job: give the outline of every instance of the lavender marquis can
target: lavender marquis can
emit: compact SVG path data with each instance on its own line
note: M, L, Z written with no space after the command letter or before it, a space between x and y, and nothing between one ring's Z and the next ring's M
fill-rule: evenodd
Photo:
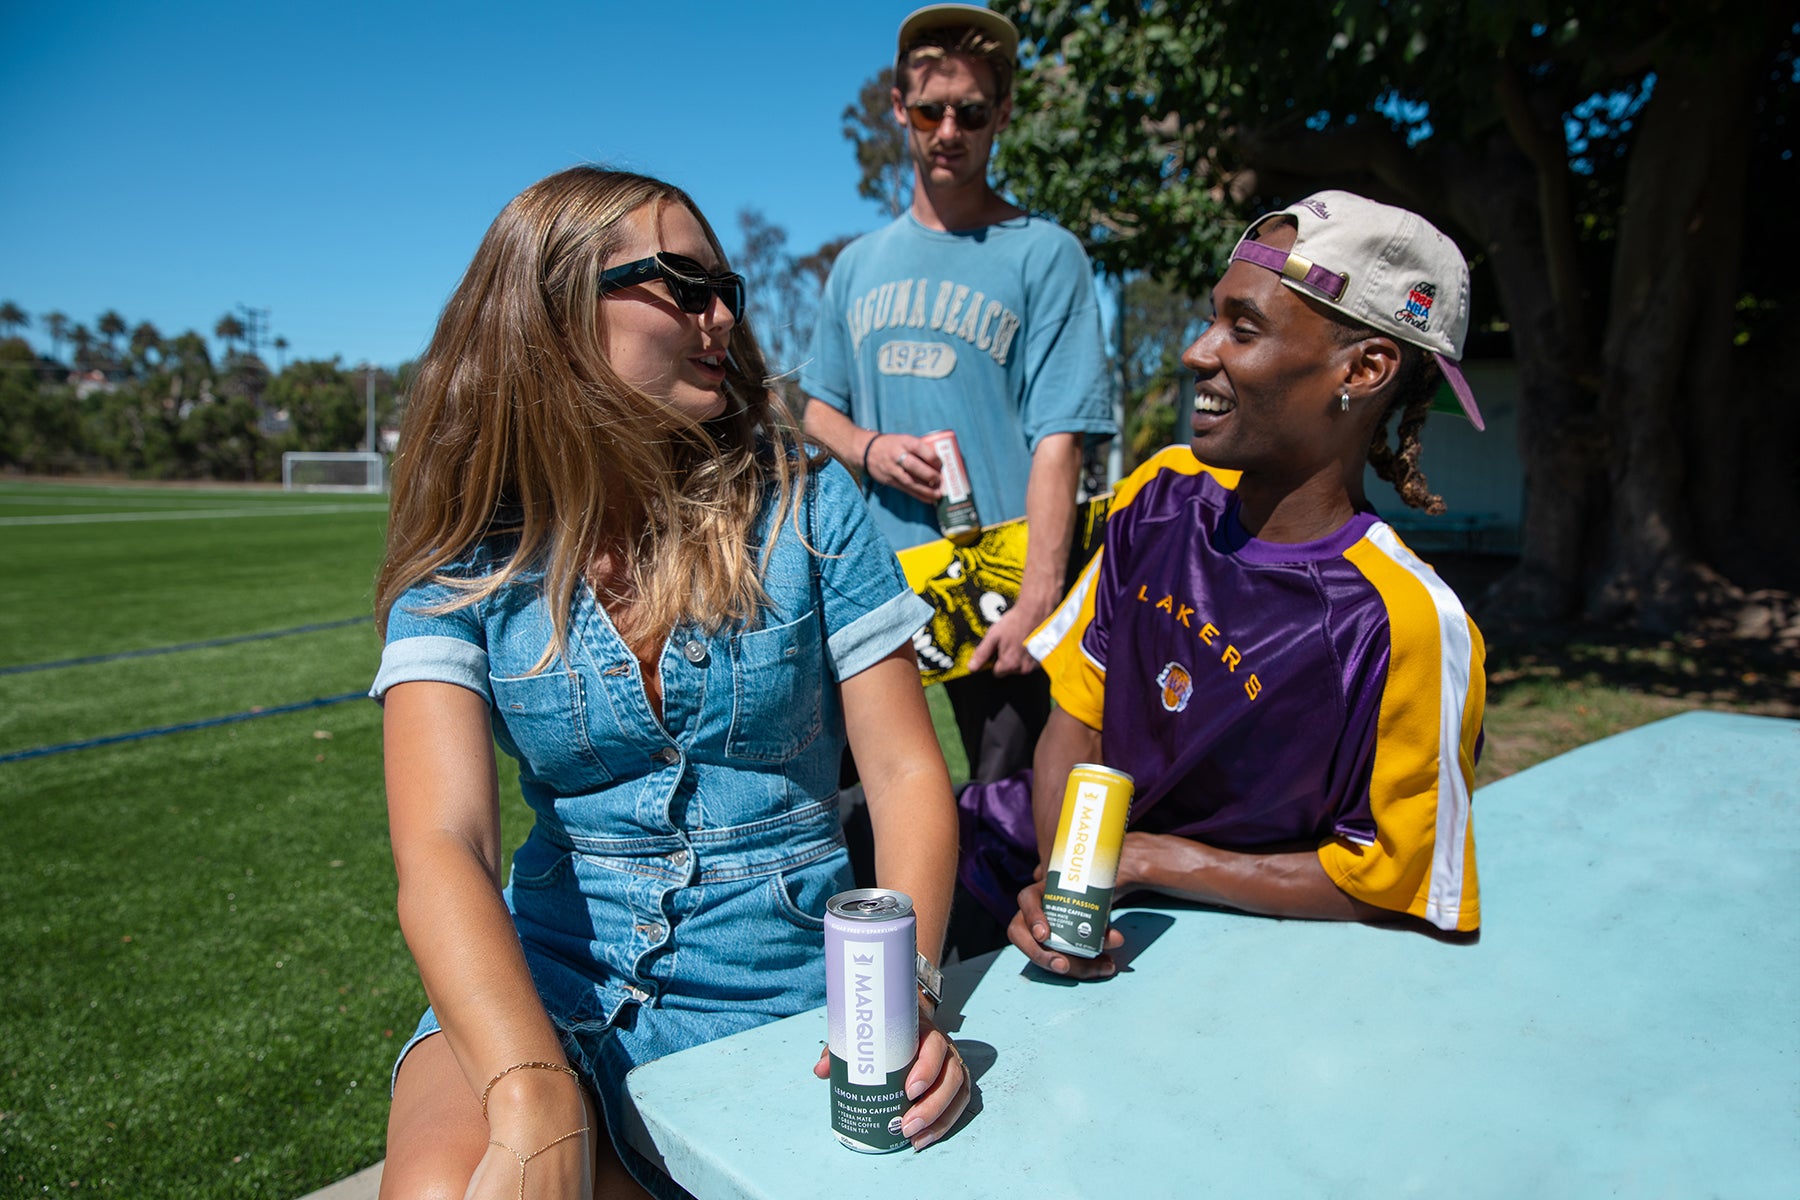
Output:
M970 481L955 433L948 429L931 431L922 438L938 457L940 464L940 488L937 503L937 515L941 534L956 545L970 545L979 539L982 528Z
M907 1101L904 1082L917 1049L919 1000L917 990L915 921L911 898L901 892L867 887L837 894L828 901L824 926L832 1130L840 1142L852 1149L869 1153L887 1153L908 1145L900 1130Z
M1045 944L1064 953L1094 959L1103 951L1122 843L1135 783L1130 775L1101 765L1078 763L1070 770L1050 863L1047 867L1042 904L1049 933Z

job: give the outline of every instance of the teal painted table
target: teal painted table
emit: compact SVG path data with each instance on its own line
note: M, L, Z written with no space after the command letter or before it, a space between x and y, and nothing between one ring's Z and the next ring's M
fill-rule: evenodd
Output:
M922 1152L867 1157L839 1147L828 1130L826 1086L809 1074L826 1031L819 1010L647 1064L629 1078L641 1122L635 1139L701 1199L1126 1197L1792 1197L1800 1195L1800 722L1696 712L1581 748L1479 791L1474 805L1485 925L1475 941L1438 940L1415 931L1262 919L1192 907L1132 907L1120 913L1130 968L1109 982L1074 985L1039 972L1012 948L948 971L947 1024L978 1077L978 1109L948 1139Z

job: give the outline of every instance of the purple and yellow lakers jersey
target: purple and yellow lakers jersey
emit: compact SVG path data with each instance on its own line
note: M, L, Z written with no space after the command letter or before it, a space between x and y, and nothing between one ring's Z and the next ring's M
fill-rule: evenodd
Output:
M1103 548L1028 646L1049 673L1057 703L1101 734L1103 761L1137 780L1130 829L1183 836L1226 849L1248 851L1316 845L1323 868L1344 892L1378 906L1419 916L1444 929L1475 929L1480 915L1469 797L1485 699L1484 643L1453 592L1374 513L1360 513L1332 536L1302 545L1265 542L1247 535L1238 518L1234 472L1214 471L1180 446L1163 451L1117 487Z

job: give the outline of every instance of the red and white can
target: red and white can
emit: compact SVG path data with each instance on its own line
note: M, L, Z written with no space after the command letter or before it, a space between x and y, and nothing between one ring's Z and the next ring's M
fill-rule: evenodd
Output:
M966 545L980 539L981 523L968 474L954 430L933 430L922 437L938 457L940 464L940 490L937 502L937 514L941 534L955 544Z

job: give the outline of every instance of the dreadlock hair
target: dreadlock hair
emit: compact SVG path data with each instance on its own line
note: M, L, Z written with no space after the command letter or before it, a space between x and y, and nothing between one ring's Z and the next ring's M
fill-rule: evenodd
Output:
M1419 434L1438 390L1440 375L1435 363L1422 348L1399 340L1400 364L1385 407L1375 425L1367 460L1380 478L1392 484L1405 504L1435 516L1447 510L1442 497L1430 490L1425 474L1417 467L1422 448ZM1378 335L1368 327L1354 325L1339 319L1340 345ZM1389 446L1388 426L1398 412L1397 445Z

